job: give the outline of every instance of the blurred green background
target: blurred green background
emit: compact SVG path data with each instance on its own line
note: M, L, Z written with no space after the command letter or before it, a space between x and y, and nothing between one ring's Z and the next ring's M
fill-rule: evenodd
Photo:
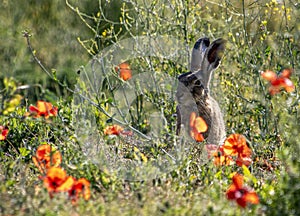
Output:
M26 30L32 35L31 42L37 56L49 71L56 71L57 77L60 81L67 84L72 87L76 80L77 71L79 66L87 64L90 58L89 53L79 44L79 38L83 40L93 38L94 36L93 32L84 25L79 17L67 5L65 1L57 0L49 0L41 1L37 0L21 1L14 0L10 1L3 0L0 5L0 38L1 42L0 49L0 61L1 65L0 74L0 88L3 89L3 77L14 77L18 85L29 85L31 86L21 93L31 100L42 99L55 100L55 96L65 96L69 94L64 88L62 88L48 76L46 74L33 59L27 45L26 40L23 36L22 32ZM96 14L99 9L98 1L73 1L79 9L92 16ZM118 18L118 14L120 10L121 1L103 2L106 13L110 16Z
M229 40L228 47L228 55L235 65L229 63L234 71L247 66L257 70L262 66L270 65L278 68L286 66L296 67L296 58L299 48L299 23L299 4L295 1L218 1L192 1L172 2L145 1L125 2L117 0L107 1L69 1L70 8L65 1L56 0L52 1L48 0L41 1L33 0L22 2L15 0L10 1L4 0L0 5L0 38L1 42L0 49L0 87L3 88L2 77L14 77L20 85L25 84L32 86L23 93L31 99L35 99L48 97L53 100L56 96L68 95L65 89L60 87L47 76L33 59L27 47L26 41L21 32L25 30L30 31L32 45L36 50L36 54L49 71L55 71L59 80L71 86L75 83L77 70L79 66L87 64L92 55L113 42L132 35L168 34L180 37L187 46L192 44L199 36L223 37ZM291 62L287 62L285 58L276 57L276 54L288 53ZM246 59L251 56L257 58L243 62L242 58ZM41 93L38 83L46 92ZM288 44L283 40L292 39ZM245 51L240 55L241 49ZM293 50L287 50L293 46ZM264 60L263 55L268 56Z

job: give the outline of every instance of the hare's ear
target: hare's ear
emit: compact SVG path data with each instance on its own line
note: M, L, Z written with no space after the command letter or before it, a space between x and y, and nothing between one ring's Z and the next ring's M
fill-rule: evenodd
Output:
M194 46L192 51L191 64L191 72L196 72L200 70L201 69L201 65L204 59L204 58L206 51L210 44L210 39L205 37L203 38L198 39Z
M201 70L197 73L198 75L202 80L204 87L208 89L208 87L210 80L212 72L219 66L221 58L222 58L225 48L225 42L227 42L223 39L221 38L212 42L208 48L206 50L201 67Z
M215 40L209 47L206 52L205 60L207 60L209 65L209 69L210 67L212 70L217 68L219 65L221 59L223 55L225 48L225 42L227 42L223 39L222 38Z

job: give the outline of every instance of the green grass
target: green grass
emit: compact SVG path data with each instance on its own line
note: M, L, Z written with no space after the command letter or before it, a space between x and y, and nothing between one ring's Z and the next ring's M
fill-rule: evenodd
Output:
M1 4L0 38L8 40L1 46L0 101L0 124L10 128L6 140L0 142L0 215L217 215L299 215L300 185L299 88L299 6L291 1L283 1L279 4L274 1L241 1L234 3L230 1L195 1L141 2L123 3L118 1L85 3L77 5L71 1L67 4L60 1L40 3L33 1L29 5L12 1ZM214 96L219 102L225 117L227 135L239 133L244 135L253 152L253 163L248 169L234 166L215 167L212 161L204 160L200 144L188 144L194 146L177 165L150 178L145 171L145 179L130 181L120 177L105 163L99 162L96 148L102 145L144 168L165 156L165 151L171 151L175 144L180 144L181 140L175 136L175 103L169 92L173 92L172 86L164 86L157 82L154 90L133 85L134 99L130 105L132 111L128 113L128 107L118 101L117 94L128 85L116 76L114 66L124 60L128 61L135 77L144 72L154 72L163 84L167 77L174 81L178 75L188 71L188 55L194 42L201 36L208 36L212 39L221 37L227 40L226 49L221 65L215 73L211 89ZM93 56L102 55L104 49L134 36L153 38L157 35L172 36L179 41L178 47L183 47L177 61L142 53L136 58L125 57L119 61L108 59L107 63L108 70L99 70L102 74L97 91L91 92L93 85L82 81L85 72L89 72L89 61ZM89 201L80 200L74 207L65 193L58 193L51 199L41 180L39 170L34 166L32 159L38 146L45 142L53 145L63 154L62 166L68 174L77 178L84 177L91 182L91 197ZM231 175L235 172L245 175L245 184L257 191L261 202L257 205L250 205L243 209L227 199L225 193L231 183ZM268 93L269 83L261 78L260 72L268 69L278 72L284 68L293 68L291 80L295 86L295 91L288 93L283 91L273 96ZM59 108L58 116L49 119L24 117L30 105L38 100L47 100ZM120 120L128 131L133 128L138 131L131 137L110 137L104 135L103 128ZM33 58L22 35L25 29L31 34L30 41L37 57L50 73L46 73ZM90 99L74 107L71 101L79 95L72 91L76 82L82 93L88 95ZM167 120L159 133L151 134L157 123L151 114L154 110ZM96 145L86 143L89 133L98 139ZM73 119L76 108L89 117ZM120 110L126 112L126 116L116 115ZM152 137L150 142L142 134ZM95 122L89 122L90 118L95 118Z

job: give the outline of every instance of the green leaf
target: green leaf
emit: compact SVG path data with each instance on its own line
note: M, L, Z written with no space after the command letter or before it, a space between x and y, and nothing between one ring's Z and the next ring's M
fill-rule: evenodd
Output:
M31 151L25 148L21 147L19 149L20 154L24 157L27 157L25 156L29 155L30 152Z
M255 185L257 183L257 179L253 176L247 166L243 165L242 167L244 176L245 178L251 180Z

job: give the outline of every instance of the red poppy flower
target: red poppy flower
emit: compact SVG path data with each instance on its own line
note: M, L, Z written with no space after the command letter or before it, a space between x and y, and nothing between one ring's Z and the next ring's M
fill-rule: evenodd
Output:
M73 177L69 176L67 176L66 171L59 167L52 167L47 170L47 173L45 177L42 177L44 184L44 185L47 189L52 199L53 193L58 192L65 192L69 191L72 187L75 181Z
M82 197L86 200L88 200L89 199L91 195L90 188L90 182L84 178L81 178L74 182L74 183L72 187L68 192L70 197L73 204L75 204L80 197Z
M8 128L7 128L4 126L0 126L0 141L5 140L7 136L8 132Z
M227 199L236 201L238 205L244 208L246 207L247 203L258 204L259 202L259 198L256 192L249 189L243 186L243 176L239 174L235 174L232 179L233 183L229 188L226 193Z
M125 80L124 81L128 80L132 78L132 72L130 68L130 65L128 63L124 62L125 63L122 63L115 67L116 72L118 72L121 79Z
M33 156L32 159L34 163L43 174L47 169L48 169L51 167L57 167L61 164L62 160L62 157L60 152L54 149L51 145L47 144L44 144L39 146L36 152L36 156Z
M57 116L58 108L52 105L51 103L39 100L37 103L37 106L32 106L34 105L29 106L29 109L33 116L37 118L42 116L46 118L46 119L50 117L51 116Z
M287 92L291 92L294 91L295 87L291 80L289 79L292 72L292 69L284 69L278 77L275 72L268 70L266 71L261 73L262 78L263 78L268 81L269 81L271 86L269 87L269 91L271 95L273 95L280 92L281 89L285 89Z
M202 117L197 117L195 112L192 112L190 116L190 134L193 139L198 142L200 142L204 141L204 137L202 133L206 132L208 128L208 127L205 121Z
M125 131L124 128L118 125L110 125L112 126L107 126L104 130L104 134L107 135L121 135L119 134L126 135L130 135L128 136L132 135L132 132L130 131Z
M237 160L236 161L237 165L242 166L243 164L247 166L248 166L252 163L251 154L252 154L251 150L247 145L245 137L239 134L232 134L226 139L224 145L223 144L224 153L225 155L232 156L237 156Z

